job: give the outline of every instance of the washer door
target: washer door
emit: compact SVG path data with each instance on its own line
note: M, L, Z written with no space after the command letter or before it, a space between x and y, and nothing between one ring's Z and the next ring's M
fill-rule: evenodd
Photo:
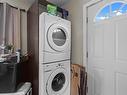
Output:
M60 52L66 50L67 46L68 48L69 42L69 36L67 31L69 31L67 28L62 25L61 25L57 23L58 24L54 24L51 26L50 27L48 30L47 38L49 39L47 39L49 44L51 48L55 50Z
M48 95L62 95L64 93L68 86L68 81L69 77L66 70L63 68L58 68L60 69L56 69L50 76L47 82L46 89Z

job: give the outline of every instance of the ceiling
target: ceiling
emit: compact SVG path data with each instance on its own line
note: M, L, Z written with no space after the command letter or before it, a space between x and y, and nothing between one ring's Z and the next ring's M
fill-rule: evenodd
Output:
M61 7L67 3L67 2L71 0L45 0L47 1L57 5ZM29 6L33 5L31 4L36 0L19 0L17 1L23 2L23 3L28 5Z
M66 4L69 0L46 0L48 1L61 7L62 6Z
M29 3L32 3L36 0L19 0L17 1Z
M58 6L62 6L67 3L69 0L45 0L46 1L53 3L54 4L58 5ZM25 2L25 3L33 3L35 0L20 0L21 2ZM44 0L43 1L44 1Z
M26 6L26 8L24 9L28 10L35 0L17 0Z

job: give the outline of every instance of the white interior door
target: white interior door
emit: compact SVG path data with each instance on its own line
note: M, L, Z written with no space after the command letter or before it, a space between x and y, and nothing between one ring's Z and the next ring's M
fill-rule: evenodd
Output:
M109 8L109 14L105 14L110 16L106 16L99 19L97 18L96 17L97 12L105 6L114 4L111 2L117 1L119 0L104 0L102 1L89 7L88 8L88 95L127 95L127 15L126 13L118 15L114 15L112 12L113 10L110 5Z

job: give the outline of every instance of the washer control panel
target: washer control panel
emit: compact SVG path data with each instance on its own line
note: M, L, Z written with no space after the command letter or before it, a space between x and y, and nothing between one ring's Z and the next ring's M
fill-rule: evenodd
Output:
M51 72L55 69L59 68L64 67L64 64L61 63L57 64L59 63L55 64L57 63L53 63L51 64L47 64L43 66L44 68L44 72Z

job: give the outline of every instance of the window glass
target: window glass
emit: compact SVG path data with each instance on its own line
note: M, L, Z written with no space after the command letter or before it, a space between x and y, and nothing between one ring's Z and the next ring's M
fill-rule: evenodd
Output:
M115 16L122 15L122 13L119 9L122 7L123 3L121 2L118 2L111 4L112 16Z
M122 7L121 12L123 13L127 13L127 4L126 4Z
M101 10L96 16L94 20L95 21L99 21L103 20L108 19L114 16L117 16L127 13L127 4L126 4L122 2L114 2L116 3L112 3L101 9Z
M105 7L99 12L100 13L96 16L95 20L96 18L96 21L105 20L103 19L108 19L110 16L110 6L109 5Z

